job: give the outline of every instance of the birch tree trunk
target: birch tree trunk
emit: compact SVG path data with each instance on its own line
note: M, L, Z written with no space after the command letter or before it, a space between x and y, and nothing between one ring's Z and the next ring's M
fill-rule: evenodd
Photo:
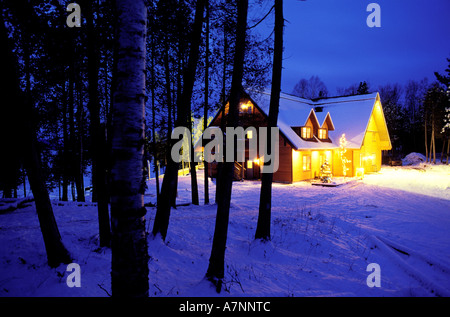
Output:
M274 30L275 34L274 53L274 58L272 76L272 80L271 95L269 113L269 129L268 129L266 145L268 149L272 149L271 142L271 127L277 127L277 121L279 109L279 103L281 87L282 66L283 46L283 29L284 25L283 10L283 0L275 0L275 26ZM273 173L263 173L262 177L260 197L259 212L255 239L270 240L271 208L272 187Z
M116 0L117 25L116 36L117 62L115 75L116 79L116 87L113 96L113 119L111 187L112 261L111 272L112 296L133 297L141 297L148 296L148 253L145 226L145 217L146 211L143 198L145 182L143 164L145 120L145 85L146 31L147 11L144 0Z
M221 291L222 281L224 277L225 255L229 217L229 213L232 189L232 185L234 169L234 161L224 163L222 169L218 182L217 188L220 188L220 193L217 197L217 211L212 248L207 271L206 278L214 284L218 293ZM238 14L237 18L236 41L236 46L233 69L232 82L230 94L230 100L229 113L230 119L227 126L236 127L238 120L238 108L241 96L244 58L245 52L245 45L247 22L248 0L242 0L237 2Z

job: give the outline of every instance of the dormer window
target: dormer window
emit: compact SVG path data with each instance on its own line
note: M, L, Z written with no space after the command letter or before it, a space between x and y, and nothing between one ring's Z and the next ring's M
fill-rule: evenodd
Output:
M301 127L301 137L304 139L310 139L312 137L311 128L312 127Z
M319 128L321 129L318 129L318 138L322 140L326 140L328 137L327 129L323 128Z

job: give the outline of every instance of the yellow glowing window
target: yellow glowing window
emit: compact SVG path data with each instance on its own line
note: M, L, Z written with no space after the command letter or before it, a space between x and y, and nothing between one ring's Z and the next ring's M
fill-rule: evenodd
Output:
M321 129L323 128L319 129L318 130L318 138L324 140L322 139L327 139L327 129Z
M248 162L247 160L247 168L252 168L253 166L253 162L249 160Z
M253 130L248 130L247 133L247 137L248 139L252 139L253 136L252 131Z
M301 136L303 139L307 139L311 138L311 128L309 127L302 127L301 130Z
M249 102L245 103L242 103L240 106L240 112L243 113L247 113L251 114L252 112L252 104Z
M305 155L304 157L303 155L303 171L307 171L311 170L311 156L309 156Z

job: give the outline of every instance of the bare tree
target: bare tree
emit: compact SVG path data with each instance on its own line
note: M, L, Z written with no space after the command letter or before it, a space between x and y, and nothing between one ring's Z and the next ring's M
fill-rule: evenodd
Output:
M71 263L71 257L63 243L61 237L54 215L48 192L46 187L44 174L42 170L42 164L36 134L37 129L35 120L36 116L36 111L31 98L30 75L30 66L27 61L29 57L25 57L25 73L26 80L25 95L21 92L18 71L18 63L16 58L13 53L11 42L8 38L7 31L3 18L3 6L0 4L0 42L3 43L0 50L0 62L3 75L5 79L0 87L0 92L3 97L2 111L11 112L8 116L9 121L8 124L15 128L21 127L19 134L10 136L14 138L18 138L15 143L23 143L23 149L22 153L30 185L35 201L36 209L47 255L48 263L50 267L56 267L62 263ZM32 31L27 24L27 21L21 20L25 35ZM24 42L24 45L29 45L29 43ZM21 8L27 10L29 7Z
M283 30L284 26L283 9L283 0L275 0L275 25L274 30L275 36L273 69L272 74L272 82L269 115L269 127L277 127L277 122L281 87L282 67L283 45ZM261 187L258 222L255 235L255 239L270 240L271 205L273 173L262 173ZM271 138L271 129L268 129L266 145L268 149L272 149Z
M294 87L292 94L302 98L311 99L324 97L328 97L328 90L326 86L322 80L317 76L312 76L308 79L301 79Z
M206 6L206 29L205 40L206 44L205 53L205 76L204 111L203 130L207 129L208 119L208 114L209 92L209 46L210 26L209 28L210 20L210 15L209 0ZM208 164L204 159L204 205L209 204L209 187L208 180L209 168Z
M201 34L203 21L203 17L206 0L197 0L196 9L188 59L188 63L183 75L183 90L180 97L177 101L177 113L176 127L190 126L190 107L198 59L199 57L199 50L201 42ZM177 188L178 164L172 158L168 150L166 169L161 189L161 196L168 199L161 199L158 205L152 232L154 236L160 234L163 240L166 238L169 223L170 211L176 195ZM172 140L168 144L173 144L177 140ZM168 132L170 136L171 131Z
M221 292L222 281L224 274L225 253L229 218L229 213L231 197L234 168L234 161L232 162L225 162L220 172L221 174L219 178L217 187L220 192L217 198L217 213L211 254L207 271L206 278L214 284L217 292ZM236 42L236 48L234 58L232 80L229 103L229 119L227 126L236 127L238 120L238 107L242 91L243 66L244 62L246 33L247 25L248 0L241 0L237 2L238 13L237 17Z

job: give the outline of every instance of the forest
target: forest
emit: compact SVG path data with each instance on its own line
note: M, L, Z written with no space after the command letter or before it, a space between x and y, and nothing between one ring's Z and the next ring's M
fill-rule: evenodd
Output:
M61 201L85 202L85 190L92 191L92 201L97 203L99 228L99 246L112 249L112 296L148 296L147 237L166 239L171 209L176 207L177 182L178 170L184 167L170 159L170 151L175 141L170 137L172 129L182 126L201 131L206 127L210 118L226 101L230 101L230 115L224 125L232 127L237 123L237 108L242 87L271 90L269 125L275 127L277 118L277 102L281 88L284 19L282 0L275 0L266 15L254 20L248 19L248 10L264 1L188 0L115 0L77 0L81 13L81 24L70 28L67 23L69 1L20 0L0 2L1 59L4 81L1 91L3 97L0 107L0 187L2 198L17 198L17 189L21 187L25 196L32 191L46 249L49 267L71 262L70 251L63 245L53 214L48 192L57 189ZM351 95L379 91L393 147L391 158L401 157L410 152L423 152L432 163L440 159L448 164L450 128L450 60L445 74L436 72L434 80L410 81L405 87L395 83L372 88L366 81L336 91L336 95ZM216 223L209 265L205 277L220 293L224 270L224 262L234 163L222 163L215 197L208 197L208 177L203 185L197 182L195 164L190 165L192 205L199 205L198 186L205 186L205 203L217 203ZM272 174L266 173L262 178L258 224L254 239L270 240L270 219ZM146 179L150 174L157 179L157 212L152 232L145 232L144 218L146 211L142 198ZM318 77L300 80L292 93L309 99L332 97ZM274 19L274 29L270 37L262 38L254 29L262 20ZM85 175L92 176L92 187L84 183ZM164 170L164 176L160 178L159 170Z

